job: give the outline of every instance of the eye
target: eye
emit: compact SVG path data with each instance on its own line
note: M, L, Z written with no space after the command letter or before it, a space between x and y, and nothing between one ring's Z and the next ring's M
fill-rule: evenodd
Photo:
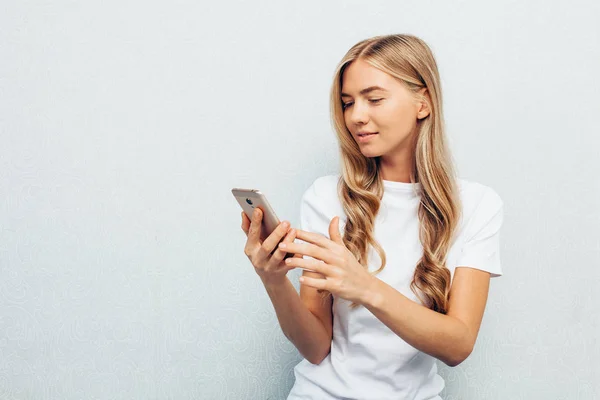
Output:
M346 103L342 103L342 109L345 110L345 109L353 104L353 102L348 102Z
M379 98L377 99L370 99L368 100L372 103L377 103L381 101L382 99L383 101L383 98Z

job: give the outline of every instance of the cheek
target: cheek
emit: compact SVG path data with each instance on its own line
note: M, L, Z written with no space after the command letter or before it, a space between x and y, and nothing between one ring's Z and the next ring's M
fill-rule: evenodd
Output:
M409 133L416 124L416 114L413 109L405 105L401 106L396 105L385 110L380 110L382 111L379 118L382 128L387 128L400 134L404 134Z
M349 117L349 113L345 112L343 112L344 120L345 123L347 128L350 129L351 125L351 122Z

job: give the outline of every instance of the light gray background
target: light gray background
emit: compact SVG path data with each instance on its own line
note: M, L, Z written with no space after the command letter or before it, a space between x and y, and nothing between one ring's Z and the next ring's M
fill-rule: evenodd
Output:
M458 367L440 369L447 382L444 399L600 399L600 291L600 212L599 33L600 3L591 0L574 2L393 2L371 1L156 2L138 1L2 1L0 10L0 399L284 399L293 383L292 368L301 358L282 334L264 289L243 252L245 237L240 228L240 209L229 191L233 187L254 187L264 190L280 217L298 225L300 196L317 176L338 172L338 153L328 114L328 93L335 65L351 45L364 38L385 33L413 33L428 41L437 58L442 78L448 134L461 177L492 186L505 201L505 223L502 234L503 277L493 281L487 310L474 354ZM289 273L296 286L297 272Z

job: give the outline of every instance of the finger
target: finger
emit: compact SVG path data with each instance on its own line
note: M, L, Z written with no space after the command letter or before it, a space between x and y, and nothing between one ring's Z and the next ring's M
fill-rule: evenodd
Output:
M288 252L298 254L306 255L316 259L321 260L332 265L337 265L344 261L334 251L327 249L322 248L314 244L306 242L308 243L289 243L291 244L283 243L279 244L280 248L284 248ZM300 239L299 235L301 231L297 229L297 238ZM339 246L336 243L335 246Z
M332 266L327 264L320 260L312 259L294 258L290 258L285 261L286 265L290 266L294 268L300 268L304 270L308 270L310 272L314 272L319 274L323 276L327 276L332 274Z
M325 275L304 269L302 273L302 276L315 278L318 279L324 279L325 277ZM320 289L316 289L317 294L318 293L322 293L325 292L324 290Z
M250 242L259 243L261 229L262 213L260 209L256 208L255 207L252 217L251 225L250 225L248 237Z
M283 241L284 244L293 243L296 238L296 236L297 230L292 228L291 228L286 236ZM292 253L282 250L277 247L277 251L282 251L283 254L284 252L284 259L286 259L292 257L298 257L302 258L302 255L300 255Z
M319 290L323 290L330 291L329 288L328 283L326 279L321 279L308 277L306 276L301 276L299 279L300 283L307 286L312 287Z
M344 245L344 243L341 235L339 231L339 217L337 216L330 221L329 229L329 233L330 239L336 243L343 245Z
M246 215L244 211L241 212L242 218L242 223L241 227L245 234L248 235L249 230L251 222L249 218Z
M296 238L297 230L293 228L290 228L287 233L283 240L284 243L293 243Z
M278 266L281 262L286 256L287 252L277 247L276 247L271 259L272 260L274 265ZM292 243L295 238L295 229L290 229L286 235L283 240L284 243Z
M302 271L302 276L306 276L319 279L323 279L326 277L323 274L312 271L306 270L306 269Z
M262 245L269 254L274 252L273 251L277 248L277 244L282 241L282 240L286 235L289 231L290 225L288 221L282 221L275 229L265 240Z
M333 249L334 247L332 241L323 235L317 233L309 232L301 230L298 230L297 234L297 238L305 242L313 244L325 249Z

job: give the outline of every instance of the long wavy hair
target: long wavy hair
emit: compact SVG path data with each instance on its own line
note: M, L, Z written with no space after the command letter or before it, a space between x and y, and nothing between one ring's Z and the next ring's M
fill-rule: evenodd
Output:
M382 265L372 274L378 274L386 265L385 251L374 238L374 221L379 209L384 190L383 181L379 171L380 157L365 157L346 126L341 97L343 71L354 61L360 59L396 78L418 99L426 101L430 111L428 116L417 121L417 132L413 142L414 154L410 175L412 183L420 182L418 217L420 222L419 237L424 252L416 266L410 288L426 307L443 314L447 313L451 278L451 273L445 265L448 251L453 242L461 208L453 160L449 151L444 127L440 79L436 62L431 50L424 41L414 36L405 34L396 34L375 37L361 41L352 47L338 64L331 89L330 102L332 123L340 145L342 172L338 186L338 194L347 217L343 238L344 243L362 265L368 270L368 249L371 245L381 257ZM419 91L423 88L428 90L424 93ZM351 308L359 306L353 302Z

